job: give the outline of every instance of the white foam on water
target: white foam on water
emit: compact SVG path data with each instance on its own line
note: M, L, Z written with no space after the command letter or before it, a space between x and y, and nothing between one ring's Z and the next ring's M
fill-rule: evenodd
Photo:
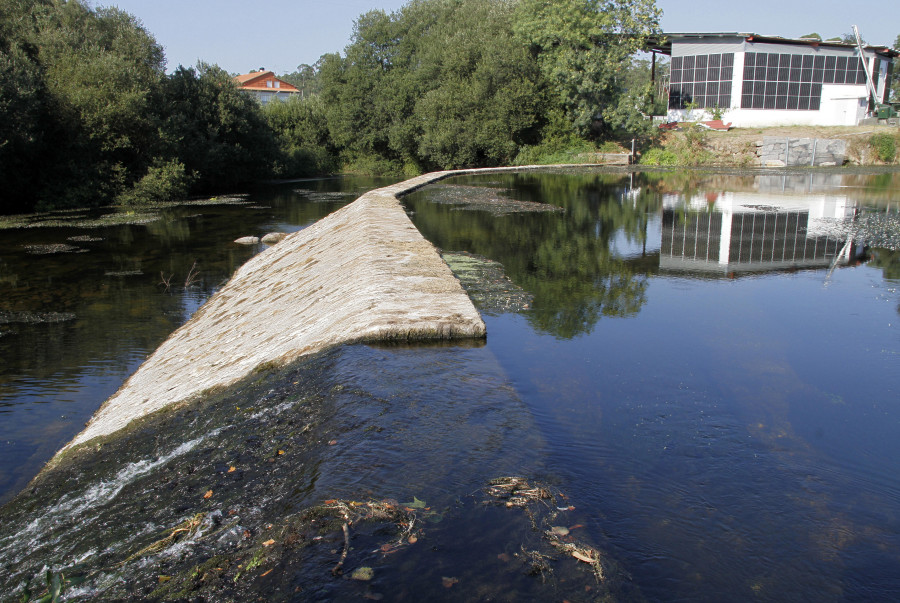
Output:
M63 519L75 520L90 511L113 500L125 487L154 470L191 451L206 440L219 434L224 427L182 444L168 454L152 460L147 459L128 464L111 480L97 483L81 493L74 493L64 496L19 531L5 536L0 536L0 559L7 559L10 553L31 549L37 546L55 545L67 534L62 530L55 538L48 541L46 538L50 530ZM88 517L77 523L82 527L93 522L96 518Z

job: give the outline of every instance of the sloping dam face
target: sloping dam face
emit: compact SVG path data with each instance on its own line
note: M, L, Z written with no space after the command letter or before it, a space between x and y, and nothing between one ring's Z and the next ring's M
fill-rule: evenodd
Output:
M485 325L464 290L432 245L415 229L397 198L424 185L461 172L439 172L369 192L356 201L250 259L184 326L175 331L95 414L85 428L47 465L52 468L65 451L119 431L137 418L233 384L260 367L280 366L337 345L364 341L475 338L485 335Z

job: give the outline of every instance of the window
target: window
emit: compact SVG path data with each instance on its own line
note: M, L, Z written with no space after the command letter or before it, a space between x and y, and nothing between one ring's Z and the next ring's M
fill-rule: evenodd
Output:
M741 94L741 109L756 109L820 110L822 83L848 84L865 83L865 73L862 63L858 57L819 56L777 53L745 53L743 86Z
M697 108L729 108L731 104L731 92L733 72L734 53L672 57L670 68L669 109L684 109L690 104Z

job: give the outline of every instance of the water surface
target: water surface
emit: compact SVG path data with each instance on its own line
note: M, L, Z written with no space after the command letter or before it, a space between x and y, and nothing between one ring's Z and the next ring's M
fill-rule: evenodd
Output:
M165 596L160 585L172 583L209 598L263 596L271 600L442 599L479 600L897 600L900 596L900 328L900 257L891 228L864 232L860 224L895 224L900 210L900 176L814 172L737 176L712 172L630 174L574 171L457 178L423 189L403 199L414 224L442 251L500 264L506 276L490 296L469 282L487 324L488 338L475 346L345 347L274 373L258 375L196 408L147 425L61 479L47 483L3 509L2 582L12 590L46 564L81 580L69 590L76 598ZM141 262L143 294L132 276L98 277L101 264L72 278L65 295L50 287L101 253L34 256L21 250L37 236L30 230L4 233L17 253L1 257L4 311L75 313L75 321L3 325L3 358L17 358L5 385L4 440L32 442L25 447L8 444L4 466L27 465L6 482L28 478L42 453L52 454L84 420L56 419L59 409L77 407L86 415L253 250L231 246L233 237L306 224L306 220L284 217L331 211L304 197L269 202L261 192L253 204L283 208L278 216L245 206L223 206L232 219L216 223L205 208L186 209L191 234L161 251L148 226L117 246L122 268ZM342 548L341 530L301 548L285 544L303 510L330 500L426 502L419 542L384 551L392 527L355 527L344 574L331 573ZM524 475L566 497L567 505L533 519L485 503L484 487L491 477ZM548 548L544 520L568 529L571 541L602 551L610 580L598 584L585 565ZM113 569L125 559L197 513L216 518L190 541ZM222 265L203 285L166 292L155 282L160 269L185 274L195 260ZM60 265L53 280L38 276L37 261ZM191 579L193 567L214 561L208 580ZM66 228L40 232L48 244L71 236ZM222 530L239 526L251 535L232 543ZM363 566L375 572L369 582L349 578ZM194 249L206 224L215 242ZM535 571L534 552L548 555L547 568ZM503 290L518 301L504 305Z

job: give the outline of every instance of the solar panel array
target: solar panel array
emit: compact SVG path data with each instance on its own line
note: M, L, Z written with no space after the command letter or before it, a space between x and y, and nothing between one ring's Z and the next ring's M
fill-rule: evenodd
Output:
M820 110L822 84L865 84L866 76L862 62L858 57L836 56L820 56L780 53L746 53L743 74L743 85L741 97L741 109Z
M862 60L855 56L817 56L805 54L746 52L744 56L743 79L740 107L744 109L820 110L823 84L845 84L862 85L866 83L866 75ZM669 109L699 108L730 108L735 53L723 53L673 57L670 66Z
M690 104L696 108L727 108L731 105L734 53L715 54L673 57L670 67L669 109L684 109Z

